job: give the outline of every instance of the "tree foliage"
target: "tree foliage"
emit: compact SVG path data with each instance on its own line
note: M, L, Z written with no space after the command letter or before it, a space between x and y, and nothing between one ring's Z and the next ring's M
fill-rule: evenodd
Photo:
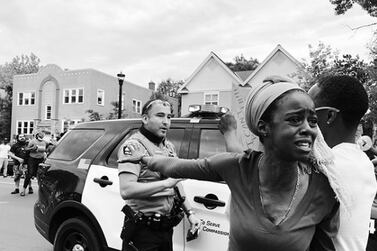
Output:
M335 5L335 13L338 15L343 14L348 10L353 7L354 3L356 3L360 5L363 9L367 11L369 15L373 17L377 17L377 4L376 0L330 0L331 4Z
M118 119L119 102L117 101L112 101L111 104L113 106L112 111L108 114L109 115L105 118L109 120L115 119ZM122 118L127 118L128 116L128 114L123 112L122 110L121 117Z
M301 65L305 66L299 71L298 77L300 86L307 90L313 85L322 77L328 75L348 75L356 78L363 84L368 94L370 111L366 117L371 119L375 122L377 122L377 85L376 87L377 79L377 59L371 63L365 62L358 57L360 56L354 56L347 54L340 55L330 47L321 42L320 41L317 47L309 46L309 62L303 61Z
M4 90L6 94L5 97L0 97L0 104L1 108L0 113L0 137L9 139L10 135L11 119L12 97L13 91L13 79L14 75L35 73L39 71L40 65L40 59L35 55L31 52L30 56L26 55L17 56L13 58L10 62L7 62L0 66L0 89Z
M12 98L13 82L13 75L35 73L39 71L40 65L40 59L35 55L31 52L30 56L26 55L17 56L12 59L11 62L7 62L3 65L0 65L0 88L6 91L10 99Z
M173 80L170 78L168 78L168 79L161 81L158 85L156 92L163 95L166 95L170 97L178 98L180 95L179 93L178 95L178 90L184 83L182 80L178 81Z
M101 120L103 119L103 115L98 112L91 109L87 110L86 109L86 113L88 113L89 121L96 121Z
M236 56L234 59L234 63L232 62L227 62L225 63L231 70L235 72L238 71L242 71L255 70L258 66L259 65L259 61L257 59L253 59L252 57L248 60L245 58L243 54L239 55L241 56Z

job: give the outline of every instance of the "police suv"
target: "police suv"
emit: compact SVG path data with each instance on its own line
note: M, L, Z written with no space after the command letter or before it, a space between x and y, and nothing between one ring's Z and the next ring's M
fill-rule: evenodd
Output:
M120 211L125 203L120 196L117 163L117 153L119 148L126 139L141 126L141 119L124 119L122 120L99 121L80 124L64 136L39 170L39 186L38 199L34 207L34 216L36 229L53 245L55 251L71 250L82 251L121 250L120 232L122 227L124 214ZM202 222L202 227L198 238L190 242L186 242L186 235L190 225L186 219L174 228L174 250L181 251L201 250L212 251L225 251L227 246L229 231L229 225L226 213L226 207L230 193L228 187L223 183L192 180L184 180L183 184L186 196ZM226 151L224 139L218 128L219 118L225 111L215 107L191 106L192 115L187 118L172 118L171 127L168 133L168 139L173 143L180 158L203 158L217 153ZM367 251L377 250L377 232L375 228L375 221L377 217L377 206L372 211L372 215L370 223L370 236Z
M34 207L34 216L36 229L50 242L54 244L54 251L71 250L79 251L84 250L96 251L103 250L121 250L120 234L124 216L121 210L124 204L120 195L117 165L117 153L119 148L126 139L141 126L141 119L123 119L115 120L90 122L80 124L64 136L39 170L39 186L38 199ZM217 251L226 250L229 233L229 225L225 211L230 192L228 188L224 183L220 183L191 180L184 180L183 184L186 196L202 222L202 228L197 239L187 242L186 237L190 225L186 219L174 228L174 250L182 251L199 250ZM203 158L217 153L226 151L224 138L218 128L219 117L222 113L218 107L209 107L218 110L197 111L202 107L196 106L189 118L172 118L168 138L175 146L178 155L182 158Z

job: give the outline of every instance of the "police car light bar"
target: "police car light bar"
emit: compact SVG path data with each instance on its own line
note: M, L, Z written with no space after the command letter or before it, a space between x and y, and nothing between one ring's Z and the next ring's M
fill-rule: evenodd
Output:
M206 113L211 113L224 114L228 112L229 110L228 108L224 107L220 107L216 105L208 105L210 104L199 105L195 104L197 105L190 105L188 109L190 113L195 113L199 112Z

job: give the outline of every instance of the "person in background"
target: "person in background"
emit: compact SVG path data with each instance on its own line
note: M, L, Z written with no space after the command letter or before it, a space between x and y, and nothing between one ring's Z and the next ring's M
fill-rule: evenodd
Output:
M176 197L180 200L182 189L178 183L180 180L165 177L158 172L148 170L144 164L138 163L120 163L118 167L119 173L120 192L122 197L125 201L126 205L123 209L126 215L125 222L135 214L138 214L135 225L129 226L124 226L124 230L121 235L123 242L122 250L157 251L173 251L173 246L172 239L173 227L179 223L185 213L191 225L191 231L194 232L200 227L200 221L195 214L187 200L181 201L177 206ZM131 145L138 145L141 154L164 156L177 157L174 146L171 142L165 138L170 127L171 111L171 105L166 101L155 99L147 102L142 109L142 125L139 130L134 134L121 146L117 157L121 159L134 154L130 152ZM182 212L176 208L183 208ZM134 228L134 231L129 231L130 228ZM125 212L131 212L131 216Z
M15 190L10 193L13 194L17 194L20 192L19 188L20 180L22 176L27 168L27 164L29 155L29 151L26 150L27 143L26 138L24 134L20 134L16 137L17 143L13 144L10 150L9 155L14 161L14 174ZM27 184L30 189L30 184L31 183Z
M0 170L2 167L3 171L3 176L4 178L7 177L8 165L8 156L10 148L10 146L3 138L0 142Z
M315 103L319 126L326 142L332 149L335 156L335 174L349 193L350 203L348 210L342 203L340 206L340 226L339 231L335 238L335 242L336 250L345 251L363 251L366 249L369 231L369 222L372 204L376 194L377 186L373 165L367 156L355 142L355 135L361 119L367 111L368 107L368 96L362 84L356 79L352 77L343 75L337 76L329 76L322 79L309 90L309 94Z
M338 231L338 203L335 198L335 194L330 186L328 177L317 171L316 162L309 162L318 131L314 104L306 92L293 83L267 81L253 87L247 99L245 110L245 119L250 130L258 136L264 148L264 152L250 151L243 153L222 153L205 159L187 160L165 157L154 157L141 155L137 145L131 145L128 149L132 154L119 160L120 163L139 163L140 161L152 171L157 171L168 177L179 178L188 178L212 181L225 181L231 190L229 251L250 251L255 250L274 251L287 250L294 251L311 250L335 250L332 239ZM326 164L327 157L317 155L318 164Z
M29 185L29 194L33 194L33 190L31 184L31 178L37 176L37 172L39 164L43 162L45 158L47 143L43 140L44 136L44 132L37 132L34 138L30 140L27 147L26 146L26 150L30 151L27 166L27 170L22 192L20 194L21 196L25 196L25 192L28 185Z

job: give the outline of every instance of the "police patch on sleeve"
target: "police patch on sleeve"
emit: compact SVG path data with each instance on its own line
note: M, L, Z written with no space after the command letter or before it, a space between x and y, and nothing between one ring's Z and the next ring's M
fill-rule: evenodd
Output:
M130 149L129 150L129 145L128 147L127 145L123 147L123 154L126 155L130 155L128 156L132 155L132 153Z

